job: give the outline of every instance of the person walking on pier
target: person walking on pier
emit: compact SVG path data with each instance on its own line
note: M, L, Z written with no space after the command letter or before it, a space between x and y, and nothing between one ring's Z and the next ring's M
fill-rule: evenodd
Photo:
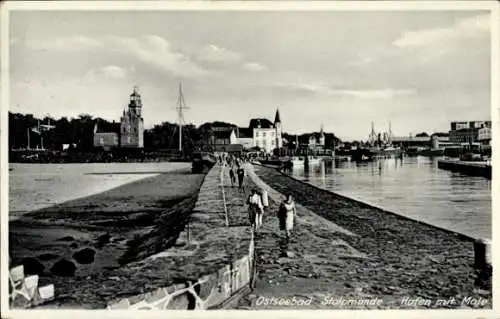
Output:
M262 227L263 223L263 215L268 209L269 204L268 195L267 191L265 189L261 189L258 193L259 197L261 201L261 206L257 213L256 220L257 227L258 229Z
M251 194L248 199L247 203L249 206L249 217L250 223L252 227L256 232L260 229L263 211L263 207L262 203L261 198L256 189L252 189Z
M234 170L232 166L231 165L229 172L230 179L231 183L231 186L234 187L235 182L236 184L236 179Z
M243 181L245 173L242 167L240 166L238 166L237 173L239 186L240 190L243 186Z
M285 230L286 238L289 239L292 231L294 227L294 221L296 217L296 209L295 204L293 198L290 193L285 200L281 204L279 210L278 215L280 222L280 230Z

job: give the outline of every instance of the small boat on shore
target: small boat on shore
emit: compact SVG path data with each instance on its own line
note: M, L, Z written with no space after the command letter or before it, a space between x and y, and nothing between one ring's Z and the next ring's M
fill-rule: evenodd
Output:
M207 172L215 165L216 161L215 157L211 154L206 152L196 152L192 154L192 173L198 173L198 174Z
M427 149L418 153L418 155L425 156L433 157L438 156L443 156L444 154L444 149Z
M357 148L359 149L352 150L351 153L351 157L352 161L357 162L370 161L374 159L375 157L375 153L371 150L367 148Z
M335 155L334 158L335 161L338 162L350 162L351 160L351 156L347 155Z
M308 155L310 156L296 156L292 157L290 161L292 162L293 167L298 167L308 165L313 165L320 164L321 160L322 159L316 156Z

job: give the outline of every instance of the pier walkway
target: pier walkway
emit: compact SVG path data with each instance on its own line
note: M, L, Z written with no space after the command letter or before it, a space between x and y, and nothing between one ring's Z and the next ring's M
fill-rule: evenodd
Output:
M366 261L367 256L349 245L344 239L348 237L356 237L357 235L317 215L313 212L300 204L296 202L297 214L296 224L291 240L287 243L283 232L279 230L279 221L277 215L279 204L284 198L286 192L282 193L272 188L260 179L254 171L252 165L247 164L244 169L250 179L248 183L249 187L255 186L268 192L270 206L268 211L264 215L262 228L255 238L257 278L254 291L248 298L240 302L240 308L263 309L284 308L283 304L273 304L272 298L282 298L282 300L311 300L303 305L289 305L290 309L309 309L320 308L331 309L332 305L322 305L322 302L332 296L364 296L360 290L361 284L356 282L355 269L347 266L346 261L351 259ZM347 287L343 285L345 281L353 283Z

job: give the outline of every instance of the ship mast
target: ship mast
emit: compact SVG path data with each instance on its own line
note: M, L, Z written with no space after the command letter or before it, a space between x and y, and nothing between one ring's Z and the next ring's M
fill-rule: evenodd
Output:
M179 83L179 93L177 103L178 118L179 132L179 152L182 152L182 128L184 120L183 111L187 109L189 109L186 105L183 94L182 89L182 83Z

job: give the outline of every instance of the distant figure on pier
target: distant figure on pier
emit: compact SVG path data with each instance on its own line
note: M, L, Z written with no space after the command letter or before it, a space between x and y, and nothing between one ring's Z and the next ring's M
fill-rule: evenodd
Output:
M264 210L264 212L266 212L269 206L269 202L268 195L267 191L265 189L261 189L260 191L260 195L261 197Z
M253 229L257 231L259 230L262 224L263 207L261 199L261 197L258 193L256 189L252 189L251 194L248 199L247 203L249 206L248 211L249 209L249 217L250 223Z
M243 182L245 173L242 167L241 166L237 166L240 167L237 169L238 181L240 190L243 186Z
M236 182L236 178L234 170L232 166L231 165L229 172L229 174L231 182L231 186L234 187L234 185Z
M294 220L296 216L296 208L291 194L289 194L285 200L281 204L278 213L280 224L280 230L285 230L286 238L289 239L292 231L294 227Z
M258 193L260 197L262 205L262 209L260 211L257 216L257 224L259 228L262 227L263 221L263 214L266 213L267 213L269 205L268 193L267 192L265 189L261 189L259 193Z

